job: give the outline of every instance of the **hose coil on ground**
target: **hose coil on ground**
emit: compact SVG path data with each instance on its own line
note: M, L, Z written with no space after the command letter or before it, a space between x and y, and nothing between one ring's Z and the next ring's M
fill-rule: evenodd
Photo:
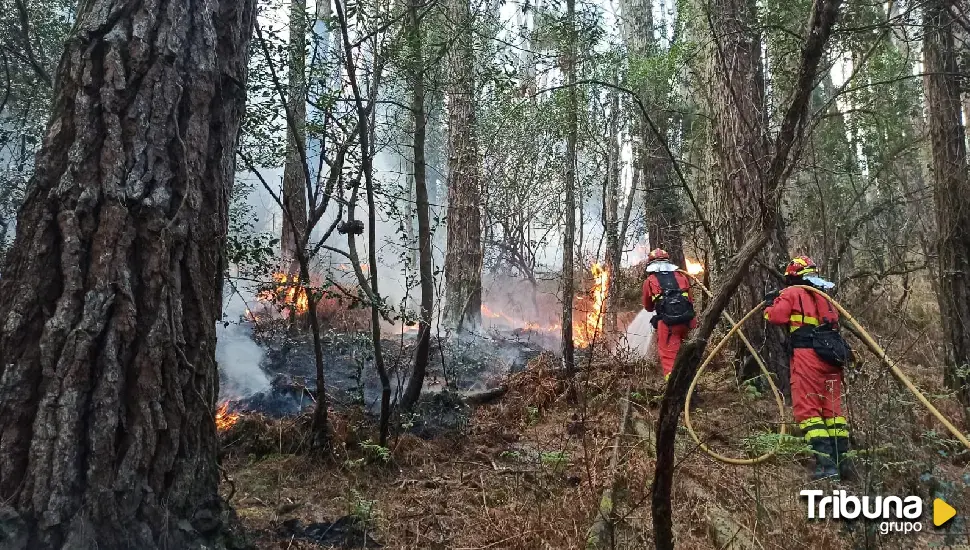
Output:
M686 398L685 409L685 424L691 437L706 454L721 462L737 465L754 465L766 461L777 452L780 444L780 438L774 449L758 457L746 459L726 457L715 452L702 442L693 427L690 416L690 402L700 377L713 358L726 344L733 335L737 334L755 359L770 385L782 418L786 416L782 397L762 359L740 329L744 323L765 306L763 302L749 311L739 322L735 323L727 313L722 314L732 326L731 330L718 342L702 363L690 385ZM970 450L970 440L958 429L937 409L888 356L884 350L844 307L827 294L811 286L799 285L795 288L801 288L820 295L836 308L842 317L852 323L865 344L924 406L932 414L966 447ZM688 274L710 297L712 293L692 276ZM779 431L780 436L786 434L786 422L782 421Z

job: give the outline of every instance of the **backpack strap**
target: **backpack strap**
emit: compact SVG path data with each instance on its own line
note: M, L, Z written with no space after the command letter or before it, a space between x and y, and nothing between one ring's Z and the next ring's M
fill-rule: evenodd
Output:
M659 271L654 273L656 275L662 291L671 291L669 290L680 291L680 286L675 276L674 272L664 271Z
M664 296L671 292L676 293L681 293L686 297L690 296L684 288L681 288L680 284L676 277L675 272L663 271L659 271L651 274L656 276L658 284L660 285L660 291L652 295L655 301L663 299Z

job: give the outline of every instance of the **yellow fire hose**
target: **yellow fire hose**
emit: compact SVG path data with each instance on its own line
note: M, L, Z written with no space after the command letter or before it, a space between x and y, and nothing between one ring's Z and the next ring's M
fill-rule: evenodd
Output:
M728 333L715 347L700 366L690 386L686 397L685 408L685 424L691 436L701 449L714 459L725 463L737 465L753 465L766 461L776 453L781 443L781 437L777 440L775 448L757 457L744 459L728 457L718 454L701 441L693 428L690 417L690 408L691 400L697 384L704 371L716 355L727 343L732 335L737 334L752 355L769 384L778 408L780 421L779 435L785 435L787 431L787 424L784 420L786 413L786 409L783 398L764 362L760 355L740 329L745 322L761 309L760 306L753 309L742 318L740 322L735 322L727 312L722 312L722 316L733 326ZM685 271L680 271L692 279L708 296L713 298L711 291L696 278Z
M685 405L685 424L690 435L702 450L714 459L725 463L739 465L753 465L765 461L777 452L778 447L761 456L749 459L740 459L722 456L708 448L700 439L693 428L690 418L690 403L700 376L716 355L735 333L739 334L746 346L752 353L771 386L783 418L784 416L784 406L780 394L760 357L740 331L740 327L764 306L763 302L750 310L737 324L725 314L725 318L733 325L731 329L718 343L699 368L687 393ZM842 316L854 326L868 348L888 366L890 370L917 399L965 446L970 450L970 442L965 435L950 422L915 386L912 382L887 355L885 351L843 306L825 293L813 287L798 285L797 287L813 292L823 297L837 309ZM785 422L781 423L780 435L785 433ZM711 292L695 279L709 296Z

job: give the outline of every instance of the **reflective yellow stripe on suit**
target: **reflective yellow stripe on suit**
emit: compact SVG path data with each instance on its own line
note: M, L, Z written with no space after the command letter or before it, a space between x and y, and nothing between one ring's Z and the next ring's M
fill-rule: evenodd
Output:
M829 432L824 421L821 417L812 417L799 423L800 428L803 430L806 442L811 442L813 439L821 437L829 437Z
M829 437L843 437L847 438L849 436L846 419L840 416L833 418L827 418L824 420Z
M790 325L790 331L794 331L801 327L791 326L792 323L801 323L804 325L818 326L820 324L818 319L814 317L809 316L805 316L801 314L792 314L789 319Z

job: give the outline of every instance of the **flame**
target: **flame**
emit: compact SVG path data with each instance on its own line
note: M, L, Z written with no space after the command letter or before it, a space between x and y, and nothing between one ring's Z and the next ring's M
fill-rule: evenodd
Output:
M591 268L593 279L593 286L590 293L593 303L585 319L574 324L574 345L581 347L587 347L597 334L601 332L603 324L603 316L609 281L609 271L596 262Z
M301 285L297 276L290 276L285 273L274 273L272 277L275 283L274 288L262 291L257 297L257 300L264 302L276 302L277 304L298 314L302 314L307 312L309 308L307 292L305 288Z
M231 401L225 401L217 410L215 416L215 423L218 431L224 431L229 429L236 423L240 416L240 414L235 412L229 412L228 409Z
M350 264L342 263L336 266L338 270L348 272L353 271L353 267ZM360 266L362 272L366 274L369 270L369 264L363 262Z
M694 261L688 258L685 258L686 267L686 271L691 275L695 276L700 274L704 272L704 266L702 263Z
M577 296L574 300L586 303L592 302L584 317L574 316L573 329L573 343L579 347L588 347L596 335L602 331L606 297L610 278L608 270L597 262L592 266L593 284L589 297L585 296ZM528 322L508 315L500 311L493 311L486 305L482 303L481 312L484 317L497 320L507 325L535 332L559 332L562 327L559 323L544 326L534 322Z

